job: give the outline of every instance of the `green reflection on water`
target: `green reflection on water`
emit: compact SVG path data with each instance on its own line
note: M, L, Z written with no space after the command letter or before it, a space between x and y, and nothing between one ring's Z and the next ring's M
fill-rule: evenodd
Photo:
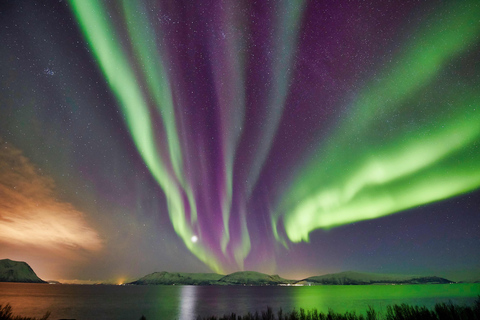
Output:
M297 310L301 308L308 310L316 308L318 311L327 312L329 308L336 312L343 313L347 311L354 311L358 314L364 314L369 305L374 307L377 311L384 312L387 305L400 304L404 303L412 305L421 305L432 309L436 303L446 302L450 301L457 304L472 303L480 294L480 284L446 284L444 285L384 285L326 286L299 287L293 291L292 298L294 305ZM463 302L456 302L456 298Z

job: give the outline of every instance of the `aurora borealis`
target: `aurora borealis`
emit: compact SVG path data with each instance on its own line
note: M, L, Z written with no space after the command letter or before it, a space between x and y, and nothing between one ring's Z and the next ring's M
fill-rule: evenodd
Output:
M2 149L0 156L0 228L1 256L29 261L48 277L69 279L132 278L154 271L219 272L252 270L294 277L346 270L405 273L453 273L480 269L480 141L480 5L476 0L457 3L403 1L399 3L312 1L129 1L71 0L45 4L10 1L0 4L1 65L0 134Z

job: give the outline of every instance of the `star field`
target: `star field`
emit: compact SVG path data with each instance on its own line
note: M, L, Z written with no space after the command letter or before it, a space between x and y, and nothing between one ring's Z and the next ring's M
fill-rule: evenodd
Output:
M400 3L311 1L126 1L74 0L53 3L5 2L0 5L0 83L0 257L29 261L42 277L62 279L99 279L134 278L156 270L227 273L239 270L254 270L293 278L347 270L378 272L432 274L463 278L478 274L480 237L480 97L479 84L480 6L475 0L458 3L404 1Z

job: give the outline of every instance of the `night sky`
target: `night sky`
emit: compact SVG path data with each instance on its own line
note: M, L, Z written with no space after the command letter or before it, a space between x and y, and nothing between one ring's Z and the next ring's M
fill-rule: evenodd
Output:
M195 1L101 1L97 0L39 1L3 0L0 9L0 258L27 261L42 279L122 282L156 271L231 273L240 270L253 270L295 279L346 270L444 276L456 281L480 276L480 3L476 1Z

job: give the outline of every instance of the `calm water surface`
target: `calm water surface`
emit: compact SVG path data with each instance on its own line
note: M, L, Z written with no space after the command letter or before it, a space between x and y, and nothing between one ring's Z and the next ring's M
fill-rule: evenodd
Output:
M381 312L388 304L403 303L421 305L431 307L440 302L451 302L461 304L472 304L480 293L480 284L369 286L327 286L293 287L193 286L96 286L0 283L0 304L10 303L16 315L41 317L46 311L52 311L50 319L54 320L63 318L82 320L93 319L138 320L143 314L148 320L167 319L194 319L199 315L205 316L229 314L233 312L240 314L265 310L268 305L276 311L281 308L285 311L302 308L307 309L316 308L320 311L328 311L328 307L338 312L353 311L363 314L369 304Z

